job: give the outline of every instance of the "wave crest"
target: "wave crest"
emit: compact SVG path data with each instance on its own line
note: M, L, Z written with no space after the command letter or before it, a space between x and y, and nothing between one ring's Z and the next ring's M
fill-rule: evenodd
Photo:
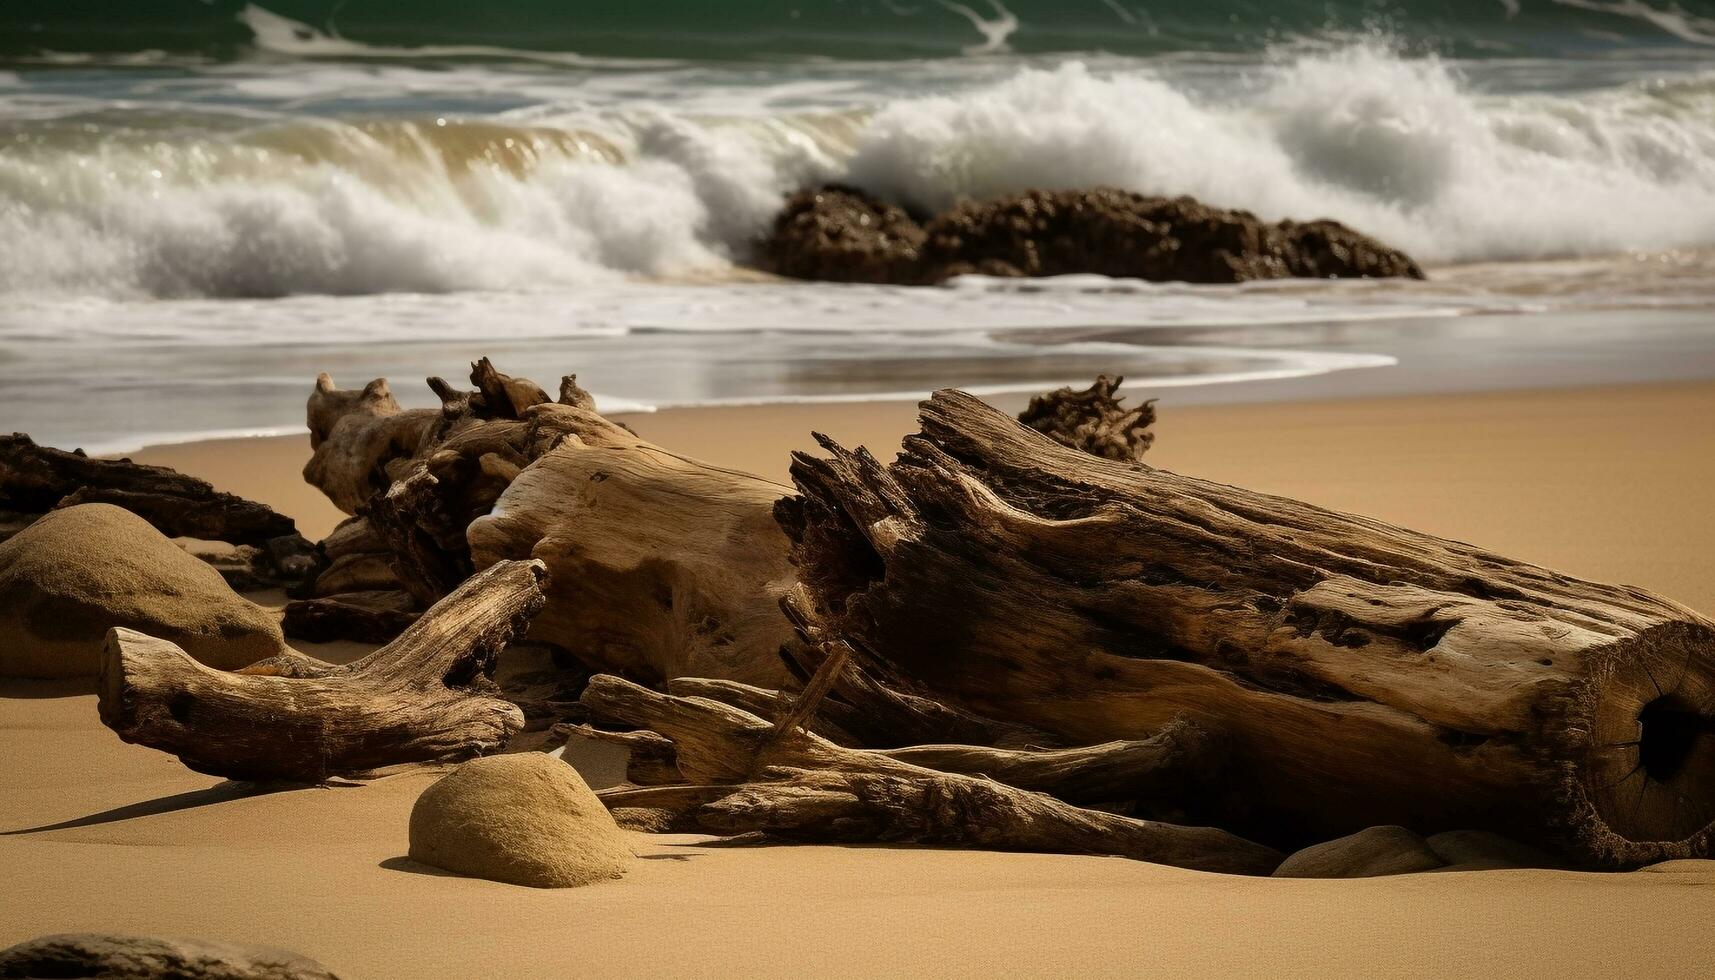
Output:
M1151 194L1191 194L1217 206L1248 208L1269 219L1334 217L1433 263L1568 257L1715 245L1715 73L1573 94L1485 95L1445 63L1366 45L1277 59L1253 68L1244 83L1216 96L1151 69L1097 70L1078 64L1018 71L996 84L843 112L714 116L606 109L532 120L288 120L180 119L164 127L92 125L74 116L5 123L13 143L0 159L0 293L209 296L515 289L574 284L629 274L667 276L719 270L743 258L790 188L841 179L930 211L959 199L1027 189L1112 185Z

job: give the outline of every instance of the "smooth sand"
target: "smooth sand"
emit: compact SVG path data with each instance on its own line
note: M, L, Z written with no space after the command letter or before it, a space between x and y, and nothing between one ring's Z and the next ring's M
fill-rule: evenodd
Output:
M434 874L403 861L409 806L433 775L414 773L367 784L247 796L158 752L121 744L96 721L93 697L50 685L11 683L0 692L0 945L50 931L102 929L268 943L310 954L349 977L741 976L1327 976L1684 977L1715 975L1715 861L1632 875L1520 872L1442 873L1348 882L1278 881L1214 876L1106 858L875 848L721 848L681 837L636 837L640 859L626 880L567 891L540 891ZM1184 472L1279 492L1461 538L1586 577L1627 581L1715 612L1715 385L1702 384L1237 407L1177 408L1165 401L1152 463ZM644 436L714 461L784 478L786 450L807 446L810 427L888 451L911 425L910 405L811 406L666 412L631 419ZM151 449L136 458L177 466L289 511L315 537L338 516L295 477L308 447L300 440L261 440Z

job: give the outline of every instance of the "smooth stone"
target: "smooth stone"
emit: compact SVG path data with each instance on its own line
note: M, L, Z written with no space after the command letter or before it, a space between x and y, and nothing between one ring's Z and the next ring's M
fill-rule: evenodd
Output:
M412 809L409 826L409 857L421 863L468 876L540 888L576 887L622 876L634 856L625 833L571 765L545 753L527 752L486 757L464 763L425 790Z
M1310 846L1290 855L1274 872L1275 877L1304 878L1354 878L1404 874L1438 869L1446 864L1418 834L1399 826L1377 826L1337 839Z
M286 645L276 616L233 592L216 569L182 549L137 515L110 504L85 504L52 511L0 545L0 676L39 678L94 677L99 673L104 640L110 627L124 627L175 643L200 662L219 669L237 669L282 652Z

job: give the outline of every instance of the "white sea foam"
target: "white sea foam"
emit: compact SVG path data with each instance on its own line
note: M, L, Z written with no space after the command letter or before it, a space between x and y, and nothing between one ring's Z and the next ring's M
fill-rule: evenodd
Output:
M1002 82L942 83L948 94L895 98L861 111L810 84L784 106L734 115L668 111L656 96L580 106L563 99L493 115L345 120L291 113L292 91L273 91L274 106L185 119L173 131L109 126L90 138L78 114L112 110L67 96L18 101L12 125L51 128L0 155L0 295L166 297L555 289L635 277L716 272L743 258L788 188L839 178L925 208L1021 188L1113 185L1154 194L1186 194L1271 217L1334 217L1436 263L1558 258L1715 245L1715 74L1689 75L1591 91L1502 95L1479 93L1450 65L1363 45L1255 64L1243 80L1211 89L1141 63L1015 67ZM274 75L194 78L198 86L279 85ZM640 91L665 91L666 77L642 72L633 81ZM368 73L369 82L417 86L423 79Z
M1452 71L1435 60L1404 60L1376 48L1362 47L1293 61L1260 72L1253 99L1212 105L1156 77L1100 77L1076 66L1028 72L980 93L895 103L877 113L849 167L853 182L933 210L963 195L988 195L1034 186L1073 187L1106 184L1157 194L1186 194L1274 217L1335 217L1434 262L1553 257L1715 244L1715 79L1704 77L1657 87L1572 96L1481 97L1466 90ZM1681 90L1701 97L1701 105L1676 100Z

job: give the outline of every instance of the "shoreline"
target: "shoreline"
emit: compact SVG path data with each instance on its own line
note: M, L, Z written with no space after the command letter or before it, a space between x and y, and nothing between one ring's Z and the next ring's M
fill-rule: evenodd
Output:
M234 348L208 366L187 362L165 350L136 350L127 377L150 379L142 389L119 383L105 398L49 414L51 393L82 385L111 386L103 367L67 357L35 364L32 351L0 373L0 391L15 394L19 410L8 424L47 445L111 456L238 433L300 431L304 400L321 370L348 386L385 376L406 408L436 405L420 378L456 374L460 366L487 355L499 366L548 365L530 372L550 377L570 368L612 413L659 405L653 413L800 406L838 406L916 400L938 387L961 387L1006 403L1071 381L1082 387L1099 373L1125 376L1134 398L1162 394L1184 404L1232 404L1703 380L1715 380L1715 333L1699 310L1586 310L1527 315L1512 313L1315 323L1005 327L933 337L919 333L823 335L803 332L638 332L609 337L439 341ZM905 346L890 355L879 353L896 341Z

